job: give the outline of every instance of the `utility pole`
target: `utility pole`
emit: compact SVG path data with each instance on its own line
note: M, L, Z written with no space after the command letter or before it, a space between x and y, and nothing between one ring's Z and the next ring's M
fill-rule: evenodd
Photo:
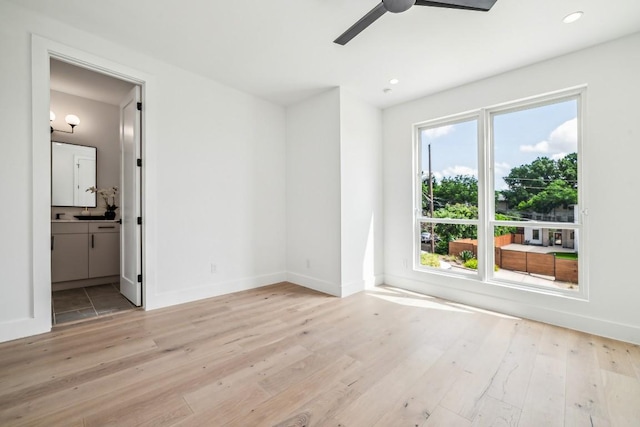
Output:
M429 179L429 206L430 218L433 218L434 205L433 196L433 182L432 175L431 152L431 144L428 144L428 157ZM430 230L430 239L431 253L434 253L435 240L434 231L434 226L432 221L429 226Z

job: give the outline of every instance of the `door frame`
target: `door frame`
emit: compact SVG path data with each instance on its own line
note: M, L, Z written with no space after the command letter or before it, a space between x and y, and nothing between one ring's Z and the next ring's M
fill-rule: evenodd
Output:
M157 123L153 108L149 108L156 96L156 88L154 76L119 63L33 34L31 42L32 48L32 186L32 269L31 318L27 320L27 336L51 330L51 256L50 251L51 217L51 192L50 129L48 124L50 97L50 57L59 60L135 84L140 86L145 104L141 126L141 153L145 163L142 170L141 203L141 213L144 219L142 227L142 273L144 280L142 288L144 308L148 309L154 305L156 260L154 245L156 240L154 220L145 214L153 211L156 203L153 189L156 184L153 158L155 154L154 146L147 142L153 140Z

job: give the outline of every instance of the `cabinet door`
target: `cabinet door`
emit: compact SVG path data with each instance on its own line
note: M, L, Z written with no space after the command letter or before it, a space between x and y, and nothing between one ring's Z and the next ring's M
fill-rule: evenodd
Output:
M88 278L88 235L84 233L82 234L56 234L52 236L52 263L52 282L57 282L84 279Z
M115 232L99 232L89 234L89 277L99 277L116 275L120 275L120 242L119 233Z

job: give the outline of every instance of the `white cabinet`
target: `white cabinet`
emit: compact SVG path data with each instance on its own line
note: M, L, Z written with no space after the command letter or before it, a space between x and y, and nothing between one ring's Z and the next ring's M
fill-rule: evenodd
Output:
M52 282L58 282L84 279L88 277L88 235L86 231L83 233L60 233L52 234L51 238L52 258L51 262L52 264Z
M98 278L119 275L120 271L120 225L114 222L93 222L89 223L77 222L53 222L52 226L51 247L52 283Z
M89 223L89 240L88 273L90 278L96 277L120 275L120 243L119 224L115 223Z

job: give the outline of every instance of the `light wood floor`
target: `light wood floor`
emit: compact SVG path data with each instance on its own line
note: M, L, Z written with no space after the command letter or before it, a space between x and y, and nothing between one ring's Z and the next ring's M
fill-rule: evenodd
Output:
M640 426L640 347L522 319L498 315L413 293L384 287L339 300L286 283L150 312L140 311L65 327L37 337L0 344L0 426L42 426L299 426L387 427L458 426Z

